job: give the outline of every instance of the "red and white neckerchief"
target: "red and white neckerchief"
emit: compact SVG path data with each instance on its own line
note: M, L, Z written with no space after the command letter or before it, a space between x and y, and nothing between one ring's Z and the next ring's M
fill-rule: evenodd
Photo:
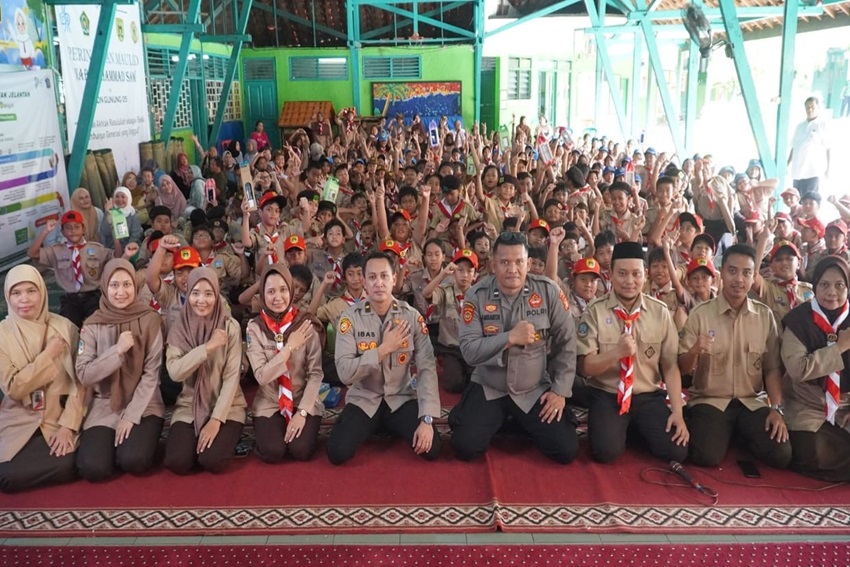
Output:
M464 296L465 294L461 292L457 292L455 296L457 304L457 306L458 314L461 315L462 313L463 308L464 304Z
M463 209L464 203L462 200L459 200L457 205L452 209L445 199L442 199L438 204L438 208L443 214L446 218L451 219L460 214L461 210Z
M509 201L508 205L503 205L501 201L497 200L497 203L505 219L509 218L509 213L511 209L511 205Z
M156 298L155 295L152 295L148 305L153 309L159 314L162 315L162 309L161 305ZM162 282L168 284L173 283L174 279L174 275L173 271L162 278Z
M84 238L79 243L75 244L66 241L66 246L72 252L71 264L74 271L75 291L79 292L84 283L84 276L81 263L81 254L80 250L87 244Z
M292 418L294 411L294 403L289 366L289 360L287 362L285 370L277 380L279 397L278 401L279 405L279 410L287 422ZM285 345L283 339L283 335L291 325L298 311L296 307L292 306L289 310L280 323L278 323L267 314L265 310L261 311L260 315L262 319L268 327L274 334L276 354L280 352Z
M335 258L330 254L326 252L326 256L333 272L335 276L335 281L334 285L337 286L341 285L343 280L342 265L341 258Z
M654 298L658 300L663 302L665 294L672 290L672 284L668 283L665 287L661 288L654 288L652 292Z
M611 287L610 274L604 271L600 271L601 278L603 285L604 289L606 293L610 291Z
M400 256L400 266L404 267L407 261L407 254L412 244L409 240L407 243L403 243L399 242L400 247L402 252Z
M227 247L228 243L227 242L223 240L223 241L213 244L213 251L218 251L223 249Z
M340 297L350 306L358 303L366 297L362 291L360 297L355 299L347 289L346 292Z
M706 181L703 186L705 192L708 200L709 209L713 211L716 205L716 200L713 189L711 188L710 184Z
M201 267L208 267L213 264L214 258L215 257L214 253L210 253L210 254L206 260L201 259Z
M622 415L629 412L633 387L635 365L634 356L620 358L620 380L618 386L618 403L620 407L619 414ZM624 326L623 331L624 335L632 335L633 331L633 324L638 318L640 314L640 306L638 305L632 313L628 314L622 307L618 306L614 308L614 312L618 318L622 321Z
M691 257L689 252L684 250L680 249L680 255L683 261L686 265L691 262Z
M788 300L789 309L792 309L798 305L798 300L795 292L798 282L797 278L793 278L789 280L775 280L776 285L777 285L783 289Z
M850 311L850 304L846 300L834 323L831 325L814 297L811 301L812 313L814 322L818 328L822 330L827 336L827 346L833 346L838 341L838 330L840 326L847 318ZM841 380L839 371L835 371L828 374L825 378L823 389L825 393L825 413L827 421L834 426L835 423L835 415L839 406L840 394L840 384Z
M279 237L279 233L276 229L274 233L270 235L267 233L262 234L262 238L267 242L265 243L275 245ZM270 265L278 262L278 257L276 249L268 258L268 264Z

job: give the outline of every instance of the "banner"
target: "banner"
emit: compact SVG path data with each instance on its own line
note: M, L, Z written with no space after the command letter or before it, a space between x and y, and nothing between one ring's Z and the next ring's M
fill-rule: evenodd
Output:
M22 67L26 69L39 69L48 67L46 58L49 54L44 20L45 12L42 0L0 0L0 65L9 65L15 68Z
M112 149L119 178L128 170L140 171L138 143L150 140L150 130L143 40L141 32L139 5L118 5L107 49L107 57L101 80L88 149ZM63 5L55 6L65 100L69 148L73 147L81 105L93 102L82 100L101 8L95 5Z
M21 260L35 235L49 219L57 219L68 206L68 188L54 91L52 70L33 70L35 71L2 74L0 82L0 269L5 270Z

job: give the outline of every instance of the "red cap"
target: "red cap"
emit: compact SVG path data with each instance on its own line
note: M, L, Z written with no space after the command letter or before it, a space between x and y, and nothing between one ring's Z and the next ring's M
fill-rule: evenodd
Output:
M786 221L790 223L794 221L792 219L791 217L788 213L784 212L780 212L775 215L776 220L779 221L779 220Z
M398 209L392 214L391 219L398 215L399 215L403 216L409 223L411 220L411 216L409 212L407 210L403 209Z
M271 202L276 202L282 210L286 205L286 199L282 196L273 191L266 191L262 196L258 204L258 208L262 209Z
M778 252L783 248L790 248L799 259L800 255L798 248L791 241L785 240L781 240L776 242L770 251L769 256L770 260L772 261Z
M700 234L704 231L704 225L702 219L699 215L685 211L678 216L678 223L687 222L691 222L697 229Z
M62 215L60 223L60 226L70 223L76 223L85 224L84 219L79 211L73 210L69 210Z
M287 252L293 249L299 249L306 252L306 245L304 239L299 235L291 235L286 241L284 245L284 252Z
M793 187L790 187L786 189L780 194L780 196L784 196L788 194L793 195L799 198L800 196L799 190Z
M161 242L162 237L153 240L149 240L147 246L151 254L155 253L159 247ZM166 252L173 254L174 251L170 249L166 249Z
M200 256L196 249L190 246L188 246L180 249L174 256L173 270L175 270L186 267L198 268L202 262Z
M582 258L575 263L572 274L574 277L581 274L585 274L589 273L601 277L601 271L598 262L593 258Z
M457 252L453 257L452 262L456 264L459 260L465 260L470 262L477 271L479 263L476 254L472 250L466 249L462 249Z
M397 241L389 239L381 242L378 249L382 252L390 251L394 252L401 257L403 252L400 244Z
M848 232L848 225L841 219L836 219L828 224L825 230L829 230L831 228L835 228L842 232L845 236Z
M818 237L819 238L823 238L825 234L825 227L821 220L817 217L813 217L808 219L803 218L799 218L797 222L801 226L809 228L815 231Z
M758 222L762 220L762 218L758 210L753 209L750 213L746 215L745 219L745 223L753 223Z
M689 276L694 272L699 269L704 269L708 271L712 276L716 276L716 270L713 263L703 258L695 258L690 261L687 266L687 275Z
M548 223L544 219L538 218L531 222L528 227L528 232L534 229L540 228L546 231L547 235L550 233L550 227Z

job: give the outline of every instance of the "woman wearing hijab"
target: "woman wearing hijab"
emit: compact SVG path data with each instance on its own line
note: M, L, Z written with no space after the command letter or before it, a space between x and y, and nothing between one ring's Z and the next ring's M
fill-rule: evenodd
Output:
M80 187L75 190L71 195L70 202L70 208L79 212L84 220L84 237L86 242L95 242L100 243L100 228L104 215L103 211L92 204L90 193L87 189ZM66 242L59 223L56 227L46 238L44 242L46 246L51 246L55 244Z
M106 263L101 281L100 308L86 320L81 330L76 362L77 374L80 384L93 390L93 400L89 403L77 456L77 468L81 477L94 482L105 480L114 474L116 467L131 474L142 474L151 468L163 422L164 408L159 388L159 378L163 355L162 325L160 316L147 305L136 301L138 292L134 267L125 259L116 259Z
M155 206L166 206L171 212L172 223L176 226L179 218L183 215L187 207L187 202L185 196L178 189L172 177L168 175L164 175L160 178L158 194L155 200Z
M256 450L261 460L268 463L279 463L287 453L297 460L309 460L315 449L324 408L318 394L323 379L322 354L325 332L321 323L306 311L300 312L292 303L292 276L284 264L272 264L267 267L260 280L260 296L262 308L259 316L250 321L247 328L247 354L256 379L260 386L253 403L253 420L256 438Z
M179 153L177 157L176 166L174 170L170 174L183 196L188 200L190 193L191 185L195 175L189 165L189 161L187 155L184 153Z
M131 242L140 244L144 236L139 218L135 209L132 205L132 195L130 190L125 187L116 188L112 199L108 200L105 207L105 219L100 225L100 241L106 247L110 248L114 247L114 240L111 210L116 209L120 210L124 215L129 233L129 237L119 239L123 250Z
M850 482L850 433L846 428L850 420L847 404L850 399L850 307L848 303L848 285L850 281L850 266L842 257L826 256L815 268L813 282L815 298L793 309L782 321L785 327L782 343L781 352L787 375L783 383L783 396L784 414L792 447L791 468L802 474L832 482Z
M220 295L218 278L212 268L195 268L190 274L188 284L189 293L177 324L169 331L166 362L169 375L175 382L185 384L175 406L166 447L165 467L177 474L188 474L196 462L205 470L215 473L223 472L234 455L246 416L246 401L239 384L242 355L241 330L238 323L228 314L226 306Z
M77 329L69 320L48 311L46 286L38 270L28 265L20 265L11 269L6 276L4 287L5 300L9 308L9 316L0 323L0 387L3 397L0 407L0 492L14 492L37 486L68 482L76 478L74 456L82 414L83 389L77 386L73 352L79 337Z

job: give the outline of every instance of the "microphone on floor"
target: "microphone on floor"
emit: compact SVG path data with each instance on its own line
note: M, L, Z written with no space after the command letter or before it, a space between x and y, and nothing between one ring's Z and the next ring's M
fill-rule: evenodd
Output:
M706 493L705 487L704 487L691 476L684 468L681 463L672 460L669 464L670 468L674 473L696 489L699 493Z

